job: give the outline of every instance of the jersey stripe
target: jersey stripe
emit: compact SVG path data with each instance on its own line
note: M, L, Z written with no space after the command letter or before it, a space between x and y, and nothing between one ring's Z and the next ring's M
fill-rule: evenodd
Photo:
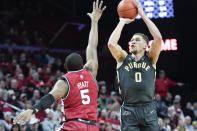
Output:
M99 91L99 87L98 84L91 71L90 72L90 73L92 77L93 78L96 85L98 91ZM89 71L88 68L87 70Z
M68 92L65 98L63 98L63 100L67 99L68 95L69 97L70 91L70 85L68 80L65 75L61 76L65 79L68 85Z
M74 73L72 72L76 73L74 72L80 72L84 70L85 69L79 69L81 70L73 71L68 71L68 73Z

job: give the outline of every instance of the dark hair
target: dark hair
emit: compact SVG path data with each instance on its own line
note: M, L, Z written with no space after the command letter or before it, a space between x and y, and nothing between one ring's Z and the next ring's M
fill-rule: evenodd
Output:
M133 35L139 35L145 40L147 44L149 43L149 39L145 34L141 33L136 33Z
M67 71L74 71L79 70L83 68L83 60L81 56L79 54L75 53L72 53L66 57L64 67L65 67Z

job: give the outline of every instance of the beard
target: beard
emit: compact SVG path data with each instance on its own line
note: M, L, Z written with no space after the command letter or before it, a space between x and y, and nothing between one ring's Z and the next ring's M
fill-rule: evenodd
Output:
M131 53L135 55L137 54L137 50L131 50Z

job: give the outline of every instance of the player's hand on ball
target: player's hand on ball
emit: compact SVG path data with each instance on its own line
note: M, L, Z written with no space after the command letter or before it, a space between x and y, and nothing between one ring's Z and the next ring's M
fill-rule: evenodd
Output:
M136 19L123 18L119 18L120 22L122 22L126 24L129 24L135 20Z
M102 0L99 4L99 0L96 0L96 2L93 2L93 9L92 13L87 13L87 14L91 19L93 21L98 21L100 18L103 12L106 8L106 6L102 7L103 3L103 2Z
M27 110L26 110L19 114L13 121L14 124L25 124L31 117L33 113L33 110L29 109Z
M138 11L139 15L145 14L144 13L143 8L139 1L140 0L134 0L134 3L138 9Z

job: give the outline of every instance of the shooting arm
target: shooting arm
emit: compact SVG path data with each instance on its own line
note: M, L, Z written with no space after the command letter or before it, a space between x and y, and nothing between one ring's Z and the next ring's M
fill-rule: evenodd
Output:
M156 26L146 15L142 15L142 18L146 24L150 32L153 37L153 42L150 48L149 53L149 55L148 53L150 59L152 60L152 64L155 65L156 65L159 55L161 51L162 40L162 36L161 36L160 32Z
M118 45L118 41L119 41L122 30L125 25L125 22L121 20L120 21L115 29L112 33L109 39L108 43L108 47L113 57L116 59L117 63L121 63L125 58L127 56L127 52L125 51Z

